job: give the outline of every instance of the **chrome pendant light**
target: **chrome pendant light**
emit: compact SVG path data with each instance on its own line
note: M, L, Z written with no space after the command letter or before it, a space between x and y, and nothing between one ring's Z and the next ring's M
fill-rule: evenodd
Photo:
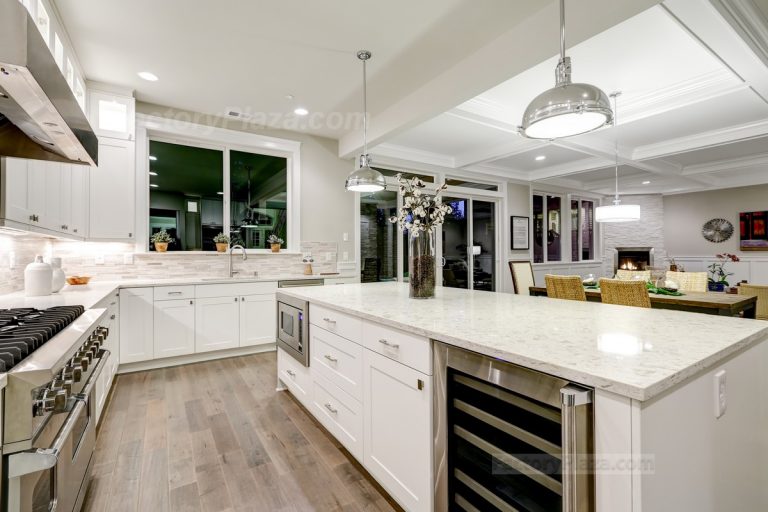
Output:
M614 102L614 116L613 120L615 135L615 196L613 201L613 205L603 206L595 208L595 222L628 222L640 220L640 205L622 205L619 197L618 184L618 172L619 162L617 117L618 119L617 98L621 93L616 91L610 95Z
M386 185L385 177L378 171L370 167L371 159L367 152L367 90L366 61L371 58L371 52L364 50L360 50L357 54L358 59L362 60L363 66L363 139L364 137L363 152L359 158L359 168L347 177L345 185L346 190L357 192L376 192L384 189Z
M525 137L536 139L554 139L572 136L589 132L610 124L613 116L608 96L599 88L590 84L580 83L571 83L571 59L565 55L565 7L564 0L560 0L560 59L556 69L556 86L537 96L528 106L524 114L520 131Z

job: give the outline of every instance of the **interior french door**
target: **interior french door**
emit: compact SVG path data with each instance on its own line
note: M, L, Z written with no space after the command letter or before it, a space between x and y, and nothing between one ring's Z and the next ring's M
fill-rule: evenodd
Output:
M441 236L437 243L442 256L439 262L438 277L446 287L491 291L496 291L498 266L497 258L498 248L498 201L493 199L482 199L454 194L444 197L443 201L450 204L454 210L451 215L447 215L441 231Z

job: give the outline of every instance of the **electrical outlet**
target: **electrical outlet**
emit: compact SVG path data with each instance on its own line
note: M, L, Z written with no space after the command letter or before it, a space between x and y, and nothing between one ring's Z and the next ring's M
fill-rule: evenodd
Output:
M104 265L105 261L105 256L102 254L99 254L95 255L95 264L98 265Z
M726 380L726 370L723 369L714 374L715 406L715 417L720 418L725 414L727 407Z
M132 253L125 253L123 259L123 263L126 265L133 265L134 261L134 254Z
M344 242L348 242L349 240L349 234L346 232L344 232L343 235L343 240Z

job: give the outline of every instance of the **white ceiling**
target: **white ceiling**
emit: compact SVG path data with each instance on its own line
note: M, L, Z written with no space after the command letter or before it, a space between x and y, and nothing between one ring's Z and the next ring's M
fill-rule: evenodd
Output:
M217 115L233 109L263 120L274 126L285 126L317 134L336 137L359 126L359 115L344 123L325 117L331 113L361 112L362 69L355 55L358 49L368 49L374 54L369 64L369 111L376 113L508 29L510 20L521 19L542 7L538 0L483 0L483 10L473 0L388 0L384 2L373 0L282 0L273 2L241 0L206 1L202 0L54 0L88 79L133 88L141 101ZM297 119L291 113L296 106L304 106L318 117ZM161 79L153 84L137 78L137 71L152 71Z

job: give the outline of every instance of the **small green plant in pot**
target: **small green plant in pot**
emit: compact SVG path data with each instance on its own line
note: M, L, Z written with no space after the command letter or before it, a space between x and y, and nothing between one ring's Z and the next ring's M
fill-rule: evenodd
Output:
M175 241L164 228L158 232L151 236L150 240L154 245L156 252L166 252L168 248L168 244Z
M272 252L276 253L280 251L281 245L284 244L284 240L275 234L273 234L268 237L267 242L270 244Z
M222 253L226 253L229 247L230 240L229 237L222 232L216 235L213 240L216 245L217 252Z
M708 266L710 276L708 280L708 290L721 292L730 286L727 278L735 274L726 271L726 264L729 262L739 262L739 257L733 254L724 253L716 255L717 261Z

